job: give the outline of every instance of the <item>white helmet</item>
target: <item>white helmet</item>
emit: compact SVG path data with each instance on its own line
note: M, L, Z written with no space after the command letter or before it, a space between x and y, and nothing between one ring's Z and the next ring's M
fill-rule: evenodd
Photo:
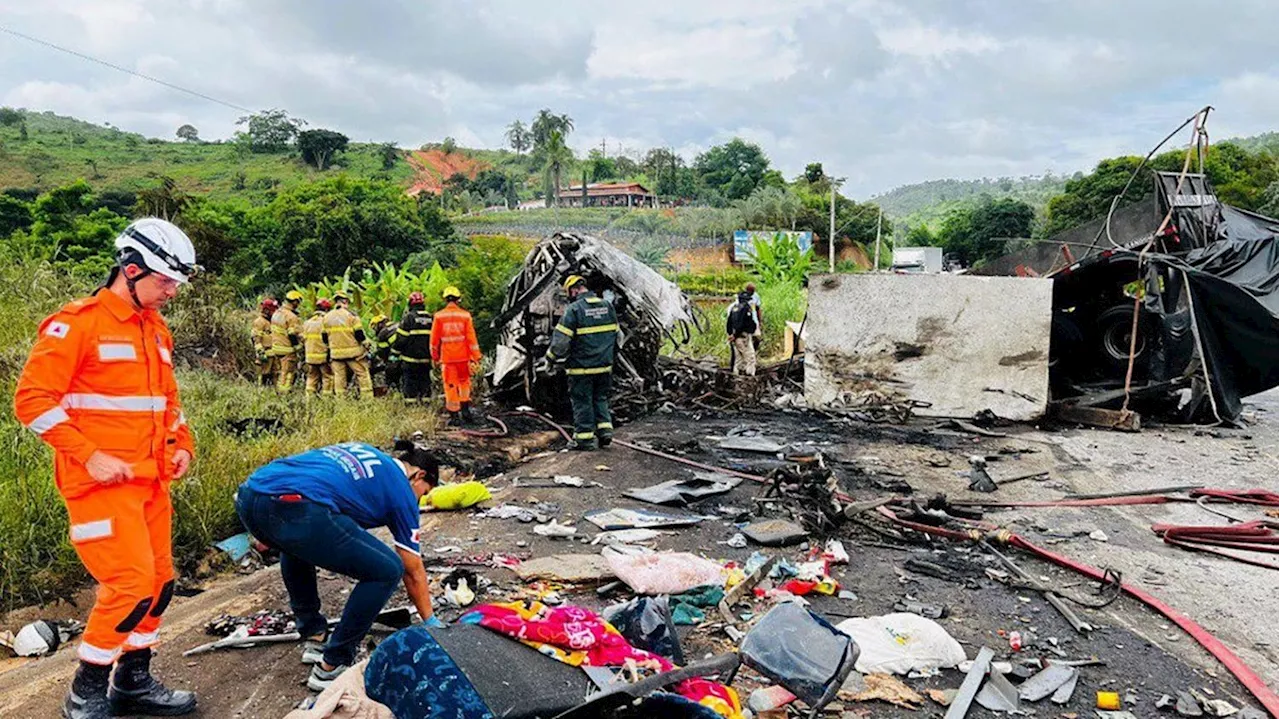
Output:
M115 240L118 261L121 265L140 261L150 270L183 283L199 272L193 245L188 236L173 223L157 218L142 218L131 223Z

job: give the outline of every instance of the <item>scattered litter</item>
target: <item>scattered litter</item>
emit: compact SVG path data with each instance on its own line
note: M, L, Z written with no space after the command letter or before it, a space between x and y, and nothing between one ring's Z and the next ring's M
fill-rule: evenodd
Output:
M1204 699L1202 704L1208 712L1218 717L1226 717L1237 713L1239 710L1228 702L1221 699Z
M747 705L750 710L757 713L778 709L794 701L798 697L780 686L771 686L756 689L748 696Z
M961 669L967 674L949 707L944 719L963 719L967 714L984 678L991 669L991 661L995 653L988 647L983 647L967 669Z
M622 544L636 544L650 541L662 535L661 531L650 529L624 529L598 533L592 540L590 544L595 545L603 544L607 546Z
M1109 542L1109 537L1102 529L1096 529L1089 532L1088 537L1093 540L1101 542Z
M1185 691L1178 691L1176 698L1175 710L1180 716L1197 717L1201 716L1205 713L1200 705L1199 701L1189 693Z
M603 510L593 510L585 513L584 518L604 531L635 528L658 528L688 526L701 522L703 518L698 515L666 513L641 509L612 508Z
M900 612L907 612L915 614L931 619L939 619L945 617L947 613L946 606L923 603L907 598L894 603L893 610Z
M595 466L595 471L611 471L611 466L600 464Z
M1120 697L1117 692L1103 691L1097 691L1095 704L1098 709L1113 711L1121 710L1122 706Z
M861 650L856 669L862 674L879 673L907 674L913 671L926 671L957 666L966 659L963 647L936 622L912 613L894 613L881 616L847 619L836 627L852 637Z
M41 656L53 653L58 647L83 631L84 625L77 621L64 621L38 620L22 626L16 633L0 639L0 643L8 646L19 657Z
M1074 683L1079 674L1079 669L1058 664L1051 664L1025 681L1018 689L1018 694L1021 699L1033 702L1039 701L1053 694L1061 687L1069 682Z
M987 461L985 457L981 456L971 456L968 460L970 466L969 475L970 481L968 488L972 491L988 493L997 491L998 487L987 471Z
M602 614L603 619L614 627L635 647L661 655L678 664L684 664L685 660L667 597L637 597L625 603L606 608Z
M1020 631L1015 630L1015 631L1010 632L1008 636L1010 649L1015 652L1020 652L1023 647L1023 639Z
M214 546L227 554L230 559L233 563L239 563L251 550L251 539L249 533L245 532L227 538L215 543Z
M837 595L839 599L851 601L858 601L858 596L854 592L846 590L840 590Z
M710 585L672 596L670 600L673 606L672 613L674 622L679 625L694 625L702 622L706 617L704 609L717 606L725 597L725 591L718 585Z
M879 700L908 709L917 709L925 703L925 698L895 677L887 674L871 674L864 677L866 688L862 691L852 695L851 699L855 701L866 701Z
M830 562L838 564L847 564L849 561L849 556L842 542L837 539L830 539L825 544L823 554Z
M819 616L794 603L783 603L770 610L748 633L741 644L741 655L745 664L765 676L779 683L806 703L814 714L834 699L845 679L853 669L859 653L858 645Z
M600 554L557 554L524 561L511 569L523 580L542 579L571 583L584 583L601 582L615 576L608 561Z
M775 438L756 435L744 428L740 427L730 430L727 436L720 440L718 444L719 449L753 452L768 454L776 454L782 451L785 445L782 441Z
M442 580L443 596L446 602L456 607L466 607L473 603L476 597L476 592L479 588L479 583L475 571L463 568L457 568Z
M576 487L583 487L587 484L586 480L580 477L568 475L557 475L553 477L553 483L557 485Z
M739 549L747 547L747 538L743 533L739 532L733 535L730 539L719 543L729 547Z
M1078 669L1072 676L1072 677L1056 689L1050 698L1051 703L1060 705L1064 705L1070 702L1074 694L1079 678Z
M554 520L549 522L544 524L540 524L534 527L533 532L538 535L553 538L567 538L574 537L577 531L576 527L567 524L563 525Z
M992 711L1003 713L1020 713L1019 690L1011 684L1004 674L996 673L990 673L988 678L975 697L975 701L980 705Z
M948 707L954 701L959 689L926 689L925 694L936 703L944 707Z
M609 548L605 550L604 557L613 574L638 594L678 594L701 586L716 584L723 585L724 570L720 565L693 554L668 552L639 555L626 555Z
M455 510L467 508L491 499L491 495L487 487L477 480L453 484L441 485L434 488L422 499L437 510Z
M742 529L743 534L749 539L764 546L786 546L802 542L808 536L803 527L793 522L779 519L769 519L753 522Z

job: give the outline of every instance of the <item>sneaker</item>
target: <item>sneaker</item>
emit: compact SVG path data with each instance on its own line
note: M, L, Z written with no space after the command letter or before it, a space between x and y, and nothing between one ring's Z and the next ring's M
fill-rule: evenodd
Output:
M303 642L301 657L301 663L305 665L314 665L318 664L322 661L325 644L324 640L309 639Z
M307 688L313 691L322 692L330 687L338 677L349 668L347 665L339 665L332 670L326 671L320 663L314 664L307 680Z

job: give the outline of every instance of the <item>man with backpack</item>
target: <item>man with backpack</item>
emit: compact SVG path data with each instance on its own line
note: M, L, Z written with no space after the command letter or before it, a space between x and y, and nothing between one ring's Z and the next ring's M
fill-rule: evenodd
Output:
M729 308L726 324L726 331L732 347L732 373L754 376L756 372L756 353L753 338L758 328L755 309L752 304L752 294L746 291L738 293L736 302Z

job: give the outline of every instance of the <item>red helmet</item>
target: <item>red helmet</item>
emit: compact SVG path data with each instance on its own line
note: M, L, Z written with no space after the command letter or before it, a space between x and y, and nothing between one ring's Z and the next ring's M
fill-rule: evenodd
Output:
M418 291L410 292L408 299L408 304L412 306L415 305L421 305L425 304L425 297L423 293Z
M316 309L326 311L332 309L332 303L329 299L325 298L321 298L316 301Z
M262 300L260 307L264 311L273 311L279 308L279 304L275 298L267 297Z

